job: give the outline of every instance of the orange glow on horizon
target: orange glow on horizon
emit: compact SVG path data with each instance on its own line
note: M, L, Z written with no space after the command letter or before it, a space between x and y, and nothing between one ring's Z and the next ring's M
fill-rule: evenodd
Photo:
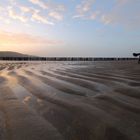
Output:
M56 45L64 43L62 41L50 40L46 38L43 38L38 36L34 36L29 34L19 33L11 33L0 31L0 45L3 46L17 46L21 45L25 46L23 45L34 46L43 46Z

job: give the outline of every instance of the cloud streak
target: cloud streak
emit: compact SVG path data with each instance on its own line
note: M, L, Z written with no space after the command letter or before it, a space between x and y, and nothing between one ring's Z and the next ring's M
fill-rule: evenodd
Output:
M20 33L14 33L2 31L0 31L0 45L3 46L20 46L18 47L23 46L50 46L63 44L63 41L55 40L48 39L47 37L34 36L30 34Z
M59 21L62 21L63 19L63 15L57 12L53 11L54 12L50 12L48 15L53 18Z
M89 13L92 9L93 3L94 5L95 0L82 0L81 3L76 6L76 14L72 17L75 18L80 18L87 17L87 15L85 14Z
M55 24L47 19L49 18L46 18L46 17L39 14L39 12L34 12L32 15L32 19L33 21L37 21L37 22L46 24L50 25L54 25Z
M39 6L40 7L44 9L48 9L49 8L47 4L40 0L29 0L30 2L34 4Z

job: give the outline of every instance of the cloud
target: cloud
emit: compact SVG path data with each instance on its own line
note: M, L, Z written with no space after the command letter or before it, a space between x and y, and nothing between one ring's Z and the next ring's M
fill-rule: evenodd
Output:
M33 9L29 7L25 6L22 6L18 5L19 9L24 13L30 13L31 12L32 14L33 10Z
M96 18L100 15L100 11L95 11L91 13L87 18L91 20L93 20L98 19Z
M85 15L81 14L77 15L75 15L71 18L80 18L84 19L85 17Z
M53 18L59 21L63 20L63 15L58 12L53 11L48 14L48 15Z
M18 5L18 7L21 11L23 15L26 14L24 15L30 14L30 20L41 23L50 25L54 25L54 23L49 20L47 16L45 16L41 15L41 11L38 9L31 7L24 6L20 5Z
M66 8L65 7L63 4L58 4L50 2L47 2L47 3L40 0L28 0L31 2L34 4L35 4L44 9L48 11L46 12L49 13L44 16L40 15L39 12L41 11L32 11L32 20L37 21L41 23L47 24L49 25L53 25L55 24L47 19L51 18L54 19L58 21L62 21L63 19L63 15ZM25 12L31 12L31 9L25 7L21 7L21 10ZM44 12L43 10L42 12Z
M20 1L13 0L9 0L10 2L9 6L5 5L0 6L0 20L4 23L10 23L15 22L12 20L17 20L25 24L29 24L32 22L31 21L43 24L50 25L55 25L58 21L61 22L64 20L64 16L67 14L68 18L77 19L96 21L103 24L108 25L117 25L125 27L140 27L140 15L139 17L140 10L139 8L140 4L140 0L112 0L114 1L106 0L80 0L80 4L75 0L71 0L72 5L69 7L72 7L68 9L64 3L59 3L55 1L48 0L27 0L31 2L32 3L25 3L25 5L21 5ZM71 10L71 8L75 8L75 13L73 13L67 10ZM35 7L35 5L37 5L40 7Z
M82 4L80 4L76 7L77 13L82 14L89 12L91 10L92 6L95 1L96 0L84 0L80 3Z
M38 5L40 7L44 9L48 9L54 11L65 11L66 7L62 4L57 4L50 1L48 2L44 2L41 0L28 0L33 4Z
M101 18L101 22L103 22L105 24L110 24L116 21L113 20L113 17L110 15L102 15Z
M8 24L14 22L13 20L17 20L25 24L26 25L30 25L30 23L31 21L43 24L52 25L54 25L56 21L62 21L64 17L64 12L66 9L65 5L60 3L53 3L52 1L46 2L45 2L41 0L27 0L29 1L33 4L31 5L24 4L26 5L24 5L20 3L20 1L13 0L9 0L9 4L8 5L4 5L0 6L0 20L3 22ZM33 7L35 6L33 5L37 5L42 8L39 8Z
M40 10L39 10L35 8L26 6L20 5L16 3L15 8L16 6L16 10L17 8L20 12L17 13L14 9L14 7L10 6L8 8L8 13L10 18L18 20L24 23L25 23L30 20L40 23L51 25L54 25L54 23L50 21L47 17L48 16L44 16L40 14Z
M112 10L106 13L102 13L101 20L102 23L107 24L120 25L127 28L135 28L140 27L140 18L139 14L140 10L139 8L140 2L139 0L117 0L117 1L116 5L112 8Z
M100 15L100 11L95 11L91 13L90 13L87 15L81 14L73 16L73 18L75 18L80 19L78 18L85 20L96 20L99 15Z
M55 11L63 12L67 10L66 9L65 5L61 4L53 4L52 7Z
M140 10L139 5L140 7L140 0L116 0L112 1L106 0L103 1L99 0L81 0L81 3L76 6L76 12L73 16L72 18L74 19L91 20L96 20L96 21L106 25L121 26L127 28L136 28L140 27L140 15L139 17ZM95 5L94 7L92 6Z
M34 4L35 4L44 9L47 9L48 15L50 17L58 21L62 21L63 19L63 14L65 13L63 13L66 9L66 7L62 4L57 4L50 1L48 2L44 2L40 0L28 0L31 2ZM45 21L43 16L43 19L37 15L36 14L36 13L32 15L33 19L35 15L35 19L39 19L39 20L43 22L41 23L47 23L46 18ZM52 24L53 23L49 24L52 25Z
M21 14L17 14L13 9L12 7L8 7L8 13L10 18L20 20L20 21L25 23L26 22L28 21L28 18Z
M24 46L43 46L58 45L63 44L63 41L55 40L47 39L46 37L34 36L29 34L21 33L9 33L11 32L0 31L0 46L11 46L9 47L15 46L19 46L17 47Z
M95 2L95 0L82 0L80 4L76 6L76 14L72 17L75 18L89 19L93 19L93 16L94 16L95 19L95 15L92 15L89 16L90 12L92 11L92 7Z
M37 22L46 24L50 25L54 25L54 23L48 20L49 19L39 14L39 12L34 12L32 15L32 19L33 21L37 21Z
M34 4L39 6L40 7L44 9L48 9L48 5L42 1L40 0L29 0L30 2Z

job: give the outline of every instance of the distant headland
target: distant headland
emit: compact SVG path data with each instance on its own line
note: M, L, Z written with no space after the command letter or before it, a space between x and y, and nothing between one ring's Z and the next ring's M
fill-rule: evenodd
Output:
M18 52L8 51L0 51L0 57L27 57L31 56L32 57L31 55L23 54Z

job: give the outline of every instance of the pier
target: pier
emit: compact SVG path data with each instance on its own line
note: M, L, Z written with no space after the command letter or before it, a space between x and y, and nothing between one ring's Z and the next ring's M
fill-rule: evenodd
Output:
M127 60L125 61L130 60L138 60L138 58L126 57L0 57L0 60L3 61L123 61Z

